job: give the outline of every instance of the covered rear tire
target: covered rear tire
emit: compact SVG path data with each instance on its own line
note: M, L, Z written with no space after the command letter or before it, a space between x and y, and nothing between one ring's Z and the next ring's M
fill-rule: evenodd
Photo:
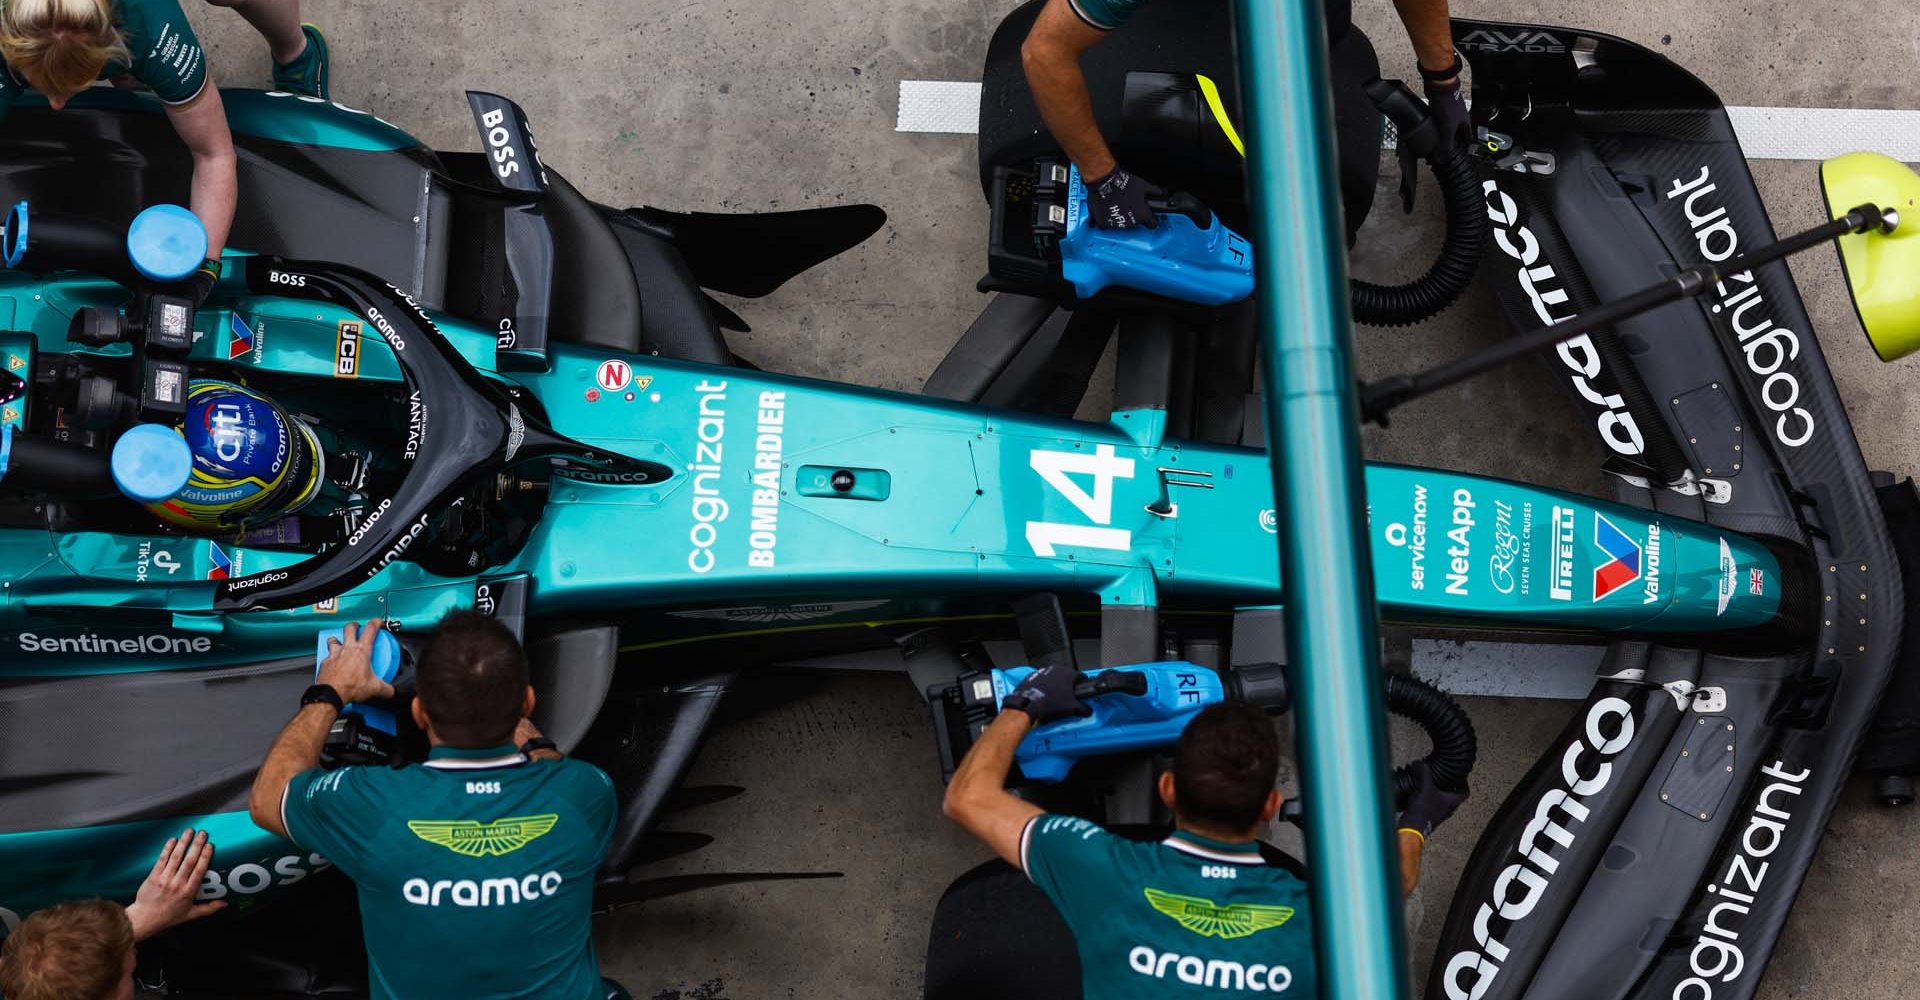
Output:
M1906 806L1914 801L1915 790L1912 778L1904 774L1883 774L1876 777L1873 784L1873 796L1879 804L1889 806Z
M924 984L925 1000L1078 1000L1081 996L1080 967L1072 934L1047 897L1020 872L998 858L964 873L951 884L936 906L928 946Z

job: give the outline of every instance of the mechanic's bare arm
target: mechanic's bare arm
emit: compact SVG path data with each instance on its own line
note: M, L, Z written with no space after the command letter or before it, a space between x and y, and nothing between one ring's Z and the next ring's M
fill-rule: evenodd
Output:
M1397 11L1406 31L1420 67L1432 71L1441 71L1453 65L1454 55L1448 0L1394 0Z
M1016 868L1021 867L1020 842L1027 823L1044 811L1004 789L1017 746L1034 725L1031 717L1025 711L1004 711L989 725L961 762L947 788L942 811Z
M1422 860L1425 847L1425 839L1416 831L1404 828L1397 831L1398 849L1403 885L1403 895L1410 895L1418 884L1421 873Z
M529 740L541 737L543 735L529 718L523 717L517 725L513 738L515 746L522 746ZM539 749L528 755L531 760L562 760L564 756L558 749Z
M1022 63L1036 104L1053 138L1079 168L1083 179L1090 181L1110 174L1117 163L1097 125L1091 99L1079 62L1081 54L1103 39L1107 33L1090 25L1073 12L1067 0L1048 0L1022 45Z
M281 806L289 784L295 775L319 765L326 737L337 713L330 704L318 703L303 706L275 740L254 782L249 800L249 812L255 826L286 838L288 834L282 821Z
M210 74L201 94L187 104L166 106L166 112L176 131L192 154L191 209L207 229L209 259L218 259L227 241L237 202L237 160L220 93Z
M253 822L260 828L284 837L289 836L282 820L281 808L289 784L296 775L319 765L326 736L338 712L328 703L304 705L274 741L251 789L248 808ZM316 682L333 687L346 704L394 696L391 686L374 675L371 666L372 647L383 620L374 618L363 629L351 622L342 629L346 641L330 640L330 653L319 669Z

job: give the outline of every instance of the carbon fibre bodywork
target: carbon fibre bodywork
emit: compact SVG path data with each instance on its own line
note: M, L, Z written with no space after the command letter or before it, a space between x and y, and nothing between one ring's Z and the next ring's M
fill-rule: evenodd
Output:
M1783 262L1731 277L1700 300L1671 305L1551 352L1544 360L1611 451L1621 500L1776 539L1813 560L1805 575L1820 622L1812 646L1735 657L1640 643L1616 643L1586 704L1485 830L1463 878L1434 959L1429 1000L1544 998L1734 1000L1752 996L1900 650L1905 596L1891 537L1817 337ZM1488 170L1484 183L1497 246L1486 269L1513 326L1531 330L1705 260L1722 261L1775 237L1723 108L1710 88L1667 59L1619 38L1555 27L1457 20L1455 41L1473 63L1476 119L1529 154L1512 170Z

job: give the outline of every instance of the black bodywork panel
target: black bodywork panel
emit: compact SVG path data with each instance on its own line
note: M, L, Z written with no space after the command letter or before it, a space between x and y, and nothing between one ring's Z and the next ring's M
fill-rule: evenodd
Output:
M428 265L430 178L440 165L432 151L422 148L375 151L291 144L236 134L239 198L229 244L258 253L348 264L392 280L431 308L440 306L441 289L428 280L437 272ZM141 210L158 203L188 204L192 172L191 157L164 114L74 106L58 112L32 107L19 107L5 120L6 156L0 159L0 203L28 200L37 211L77 214L101 220L122 231Z
M1544 355L1549 378L1565 387L1611 451L1621 499L1771 539L1788 567L1781 597L1789 620L1748 657L1721 656L1636 644L1615 644L1585 705L1485 830L1462 879L1432 964L1428 1000L1744 998L1752 996L1902 644L1903 582L1881 509L1814 330L1783 262L1734 275L1704 296L1619 324L1612 353L1578 341ZM1486 274L1515 329L1530 330L1580 310L1569 286L1584 283L1604 302L1705 260L1722 261L1775 237L1723 108L1710 89L1669 60L1619 38L1554 27L1456 20L1455 42L1473 63L1475 119L1533 153L1526 172L1489 171L1484 180L1498 250L1488 254Z

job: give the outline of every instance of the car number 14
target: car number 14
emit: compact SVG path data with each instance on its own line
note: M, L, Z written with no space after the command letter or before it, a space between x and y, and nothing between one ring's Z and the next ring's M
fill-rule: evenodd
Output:
M1048 485L1086 517L1093 524L1073 524L1045 521L1027 521L1025 538L1036 555L1049 557L1056 555L1056 546L1061 545L1123 551L1130 549L1131 531L1111 527L1114 480L1134 478L1134 459L1116 456L1113 444L1101 444L1091 453L1035 449L1030 454L1030 465ZM1087 475L1092 479L1090 492L1073 479L1072 475Z

